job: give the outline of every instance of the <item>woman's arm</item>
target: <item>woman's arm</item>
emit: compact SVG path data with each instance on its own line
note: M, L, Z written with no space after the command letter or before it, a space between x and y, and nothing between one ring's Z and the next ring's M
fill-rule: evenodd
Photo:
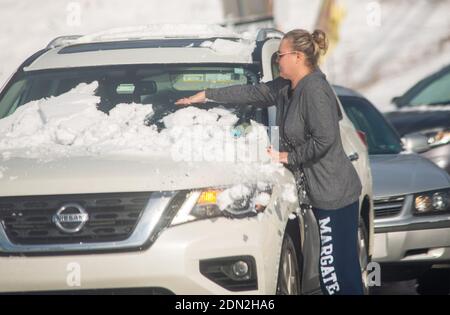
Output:
M310 133L310 137L303 145L295 146L292 151L288 153L288 164L291 165L308 163L316 161L324 156L336 140L337 134L339 130L337 107L334 103L336 100L325 91L323 86L318 85L305 90L304 95L306 104L304 114L305 123L308 128Z
M208 100L222 103L245 104L251 104L259 106L268 106L275 105L277 91L290 81L280 78L275 79L275 80L254 85L239 85L215 89L207 89L206 91L202 91L188 98L178 100L175 104L178 105L188 105L198 103L204 103Z

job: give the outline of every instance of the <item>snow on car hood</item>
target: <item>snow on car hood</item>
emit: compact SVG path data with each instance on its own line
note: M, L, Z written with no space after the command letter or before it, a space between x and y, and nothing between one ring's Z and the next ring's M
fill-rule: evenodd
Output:
M402 195L450 187L450 176L444 171L428 160L416 154L401 154L397 155L370 155L370 163L373 180L373 187L375 198Z
M239 118L231 111L222 107L206 110L194 107L181 108L163 119L166 128L158 132L156 126L147 126L144 121L153 114L152 106L140 104L119 104L107 114L96 108L100 98L94 95L98 82L81 84L74 89L60 96L31 102L20 107L11 115L0 120L0 195L21 195L159 190L173 190L234 184L240 182L269 179L285 172L280 164L271 163L266 151L269 142L266 130L262 125L252 122L238 137L233 126Z

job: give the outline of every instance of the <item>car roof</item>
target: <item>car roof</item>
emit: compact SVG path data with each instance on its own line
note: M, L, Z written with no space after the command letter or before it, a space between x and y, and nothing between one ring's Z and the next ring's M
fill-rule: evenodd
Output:
M365 98L363 95L356 91L352 89L338 85L332 85L333 88L338 96L347 96L356 97Z
M450 72L450 64L443 67L439 70L427 76L420 80L407 90L404 94L397 98L395 103L400 106L407 106L412 99L425 88L435 81L446 75Z
M254 38L249 37L245 38L239 34L218 25L186 24L162 24L109 30L85 36L73 35L59 37L50 42L46 51L32 61L24 70L31 71L49 69L71 68L118 65L147 64L192 64L215 63L248 64L253 63L255 58L253 53L258 43L270 38L279 38L283 34L272 29L260 29Z
M26 71L31 71L49 69L72 68L98 66L145 64L209 63L228 63L247 64L252 62L251 56L243 54L222 54L211 49L202 47L150 48L140 48L97 50L92 50L69 53L62 53L60 51L70 47L50 49L35 60L28 66L23 69Z

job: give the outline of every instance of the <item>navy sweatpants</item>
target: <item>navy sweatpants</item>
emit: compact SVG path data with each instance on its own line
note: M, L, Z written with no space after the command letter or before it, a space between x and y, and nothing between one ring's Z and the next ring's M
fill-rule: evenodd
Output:
M358 201L354 203L342 208L330 210L312 208L318 224L321 240L321 245L319 265L319 272L322 292L326 295L358 295L363 294L363 288L358 249L358 222L359 218Z

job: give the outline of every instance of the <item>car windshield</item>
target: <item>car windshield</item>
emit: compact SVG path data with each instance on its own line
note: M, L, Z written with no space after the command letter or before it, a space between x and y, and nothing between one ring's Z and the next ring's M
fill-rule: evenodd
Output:
M96 108L108 114L116 105L125 103L152 104L154 114L148 124L158 123L165 115L175 112L181 107L173 105L177 99L188 96L205 89L245 84L254 84L259 81L255 71L241 65L218 66L176 65L127 65L125 66L86 68L40 71L21 74L10 83L2 93L0 97L0 119L10 115L16 111L19 107L32 101L58 96L63 94L75 88L82 83L98 82L98 87L94 93L101 98ZM267 125L267 111L263 109L249 105L230 107L240 119L240 122L251 119ZM209 103L201 107L206 109L220 106L225 104Z
M446 74L433 81L421 90L418 94L413 97L409 103L410 106L431 105L450 105L450 72Z
M397 154L402 151L402 146L399 138L392 128L374 106L364 99L359 97L347 96L339 96L339 98L349 119L353 122L355 128L365 133L368 145L369 155L381 154Z

